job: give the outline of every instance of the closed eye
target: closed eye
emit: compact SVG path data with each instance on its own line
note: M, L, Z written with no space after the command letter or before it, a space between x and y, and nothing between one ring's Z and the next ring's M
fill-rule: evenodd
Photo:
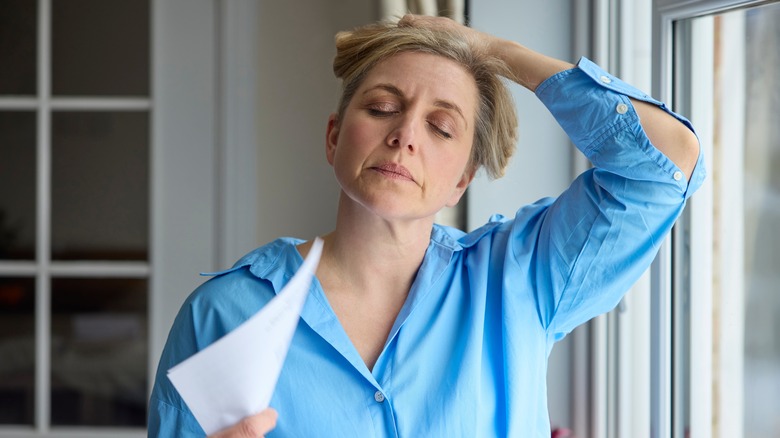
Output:
M369 114L374 117L388 117L398 113L400 110L398 104L391 101L377 101L369 103L367 106L366 104L366 109Z
M398 113L398 111L385 110L373 108L368 108L367 110L370 115L376 117L388 117Z
M428 124L435 133L445 139L449 139L453 138L453 134L451 132L449 128L446 124L434 121L429 121Z

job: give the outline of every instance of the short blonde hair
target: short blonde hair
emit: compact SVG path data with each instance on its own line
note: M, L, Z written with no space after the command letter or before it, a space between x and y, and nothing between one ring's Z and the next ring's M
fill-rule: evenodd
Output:
M342 92L338 108L339 121L354 95L369 71L384 59L402 52L421 52L435 54L452 60L463 66L474 77L478 91L479 104L476 110L475 132L469 164L474 171L484 168L490 178L501 178L514 150L517 137L517 116L511 95L501 76L508 77L508 68L501 60L488 54L481 48L470 44L451 32L416 27L400 26L396 23L382 22L360 27L350 31L339 32L336 36L336 54L333 64L335 76L342 80Z

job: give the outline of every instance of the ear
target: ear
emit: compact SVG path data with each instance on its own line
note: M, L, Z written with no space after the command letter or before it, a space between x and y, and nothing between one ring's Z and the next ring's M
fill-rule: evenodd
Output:
M339 133L340 126L337 113L334 113L329 116L326 132L326 156L330 165L333 165Z
M468 167L455 187L448 202L445 205L448 207L454 207L459 201L471 182L474 178L476 173L476 168L470 165Z

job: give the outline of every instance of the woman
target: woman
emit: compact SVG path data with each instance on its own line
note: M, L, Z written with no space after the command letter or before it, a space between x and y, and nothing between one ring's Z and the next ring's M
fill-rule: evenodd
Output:
M520 45L469 29L444 18L405 16L399 23L368 26L338 35L334 70L345 86L338 111L328 119L325 154L341 187L336 228L326 236L320 266L271 403L272 408L225 431L220 436L259 436L275 427L269 436L499 436L550 437L545 388L547 359L553 344L578 325L612 308L651 262L660 243L705 175L696 138L686 120L583 58L577 66L536 53ZM442 207L456 204L480 167L492 176L501 176L515 142L516 117L500 74L535 92L594 166L556 199L546 199L520 209L514 218L497 217L470 234L434 224L434 216ZM204 435L164 375L166 370L233 329L263 306L285 284L309 250L311 242L281 238L245 256L234 267L205 283L188 299L177 318L161 360L150 408L150 435Z

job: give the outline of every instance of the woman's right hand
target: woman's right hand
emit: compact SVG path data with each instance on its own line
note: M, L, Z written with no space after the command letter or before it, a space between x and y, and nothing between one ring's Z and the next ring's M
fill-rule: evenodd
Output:
M245 418L235 425L209 436L209 438L261 438L275 427L278 414L274 409L268 408L257 414Z

